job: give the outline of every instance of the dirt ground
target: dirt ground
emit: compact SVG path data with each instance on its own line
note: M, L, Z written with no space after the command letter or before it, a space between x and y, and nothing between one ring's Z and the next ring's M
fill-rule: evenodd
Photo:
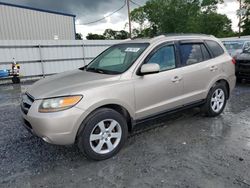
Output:
M208 118L201 115L198 109L187 110L167 117L139 125L135 133L130 136L126 145L115 157L104 161L96 162L87 160L79 151L76 146L59 146L51 145L32 135L23 128L19 108L19 95L30 84L14 85L0 85L0 187L99 187L188 187L193 188L198 187L211 188L250 187L250 84L238 84L227 105L223 114L216 118Z

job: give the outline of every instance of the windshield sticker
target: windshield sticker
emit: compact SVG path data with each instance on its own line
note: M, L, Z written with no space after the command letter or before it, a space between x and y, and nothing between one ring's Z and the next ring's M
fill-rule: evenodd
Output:
M126 49L125 52L135 52L135 53L139 51L141 49L139 48L130 48L130 47Z

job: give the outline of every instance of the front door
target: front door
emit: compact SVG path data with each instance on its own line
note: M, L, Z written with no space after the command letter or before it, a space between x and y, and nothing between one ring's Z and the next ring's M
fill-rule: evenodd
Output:
M155 63L159 64L161 72L142 76L136 76L134 80L135 95L136 113L136 120L146 118L152 115L156 115L160 113L176 107L182 105L180 98L183 93L183 81L181 71L180 69L176 69L177 62L176 61L176 56L175 47L173 43L169 44L164 44L158 47L154 50L150 54L146 59L144 63Z

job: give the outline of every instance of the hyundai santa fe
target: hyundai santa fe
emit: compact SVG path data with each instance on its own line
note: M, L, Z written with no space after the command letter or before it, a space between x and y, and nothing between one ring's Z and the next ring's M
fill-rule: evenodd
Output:
M195 106L199 106L206 115L211 117L218 116L223 110L232 90L235 86L235 63L231 56L227 53L222 43L213 36L188 34L184 35L164 35L149 39L139 39L129 40L112 46L95 58L90 64L79 69L55 75L41 80L33 84L22 97L21 110L25 127L33 133L48 143L63 145L76 143L81 151L90 159L99 160L107 159L114 155L121 149L134 126L139 123L174 111Z

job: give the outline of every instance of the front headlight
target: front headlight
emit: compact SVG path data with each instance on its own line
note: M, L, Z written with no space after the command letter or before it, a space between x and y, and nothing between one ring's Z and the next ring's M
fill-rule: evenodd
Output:
M68 109L76 105L82 98L81 94L76 96L70 96L60 97L56 98L44 99L40 105L39 110L39 112L45 113L50 112L56 112Z

